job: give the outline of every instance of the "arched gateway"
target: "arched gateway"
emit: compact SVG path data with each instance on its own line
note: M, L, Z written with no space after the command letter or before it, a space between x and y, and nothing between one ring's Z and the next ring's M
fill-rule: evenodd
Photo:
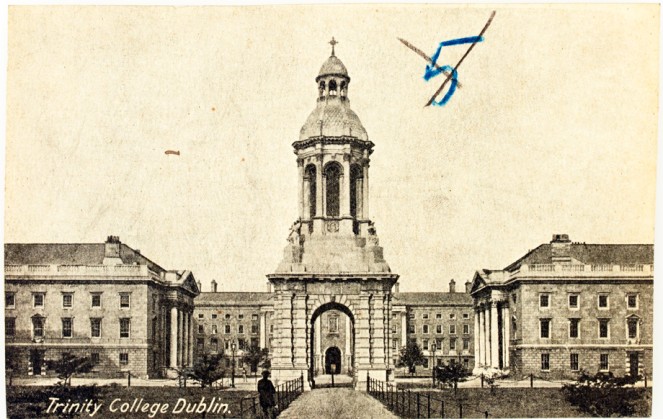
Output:
M272 375L278 382L305 375L305 382L311 382L317 372L319 360L328 356L339 356L341 365L348 362L356 387L363 388L368 373L375 378L389 381L392 364L391 333L392 287L398 279L384 259L375 228L369 217L368 181L370 156L374 147L358 117L351 109L347 94L350 78L345 66L333 53L323 65L315 82L320 92L315 108L300 131L300 138L293 145L297 156L298 174L299 218L292 226L283 258L276 271L268 276L275 292L274 315L275 324L272 360ZM348 316L350 330L348 346L334 355L323 353L316 343L316 322L324 312L331 309L338 310ZM341 95L337 94L337 86L341 86Z

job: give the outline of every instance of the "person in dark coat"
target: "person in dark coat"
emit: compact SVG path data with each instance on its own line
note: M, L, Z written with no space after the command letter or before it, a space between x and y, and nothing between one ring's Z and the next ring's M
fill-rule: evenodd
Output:
M274 408L276 405L275 400L275 396L276 390L273 384L269 379L270 372L266 370L262 374L263 378L258 382L259 401L265 417L270 419L274 417Z

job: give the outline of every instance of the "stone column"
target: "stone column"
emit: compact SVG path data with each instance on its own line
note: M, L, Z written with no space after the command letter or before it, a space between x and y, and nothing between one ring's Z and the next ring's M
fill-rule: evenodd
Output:
M503 307L503 324L504 330L503 339L504 351L505 355L503 359L504 359L504 367L509 369L510 363L510 359L509 361L510 353L510 327L511 321L510 314L510 310L509 306L505 304Z
M367 218L364 216L363 201L363 195L364 191L363 184L363 177L357 179L356 192L355 201L356 199L356 218L363 220Z
M260 314L260 323L259 325L260 329L259 344L260 348L266 348L266 313L262 312Z
M315 165L316 171L316 206L316 217L319 217L323 215L323 198L322 165L321 157L320 159L316 161Z
M306 350L307 346L306 325L306 295L302 293L298 293L294 298L293 305L293 309L294 317L292 321L294 348L294 367L304 370L307 370L307 355Z
M170 311L170 368L177 368L177 352L178 330L178 310L176 306L173 306Z
M303 219L307 220L311 218L310 215L310 179L305 177L303 180L303 210L304 214L303 215Z
M344 155L342 164L343 170L340 201L340 216L350 216L350 155Z
M300 219L304 219L304 165L302 159L297 159L298 171L298 181L299 191L298 195L299 209L299 215Z
M498 332L499 334L498 325L498 304L496 300L491 303L491 314L490 318L491 334L491 365L496 368L500 367L499 366L499 351Z
M363 188L362 213L364 221L369 219L369 176L368 174L369 164L367 160L363 168ZM368 152L365 152L365 156L367 156Z
M407 342L407 315L406 311L402 311L401 314L401 345L399 346L406 346Z
M321 356L321 314L315 319L314 336L314 369L322 373Z
M182 367L188 366L188 334L189 320L189 316L187 311L182 311L183 322L182 335L183 333L182 346Z
M351 324L350 317L346 315L345 318L345 334L346 338L345 343L345 352L344 350L346 360L345 362L346 366L346 370L348 370L348 367L351 367L350 363L351 361L351 338L352 340L351 332L352 334L351 328Z
M178 330L177 361L178 366L180 367L183 365L182 360L183 336L184 336L183 330L184 326L184 319L183 312L180 308L178 311Z
M475 365L481 363L480 358L481 360L480 347L480 318L479 320L480 315L478 309L475 308L474 313L474 353Z
M479 321L480 325L478 330L479 338L479 353L480 351L479 359L479 363L484 366L486 365L486 342L485 323L486 319L485 318L485 311L484 307L480 306L478 311Z
M189 366L193 366L194 362L193 361L193 345L194 347L193 338L193 328L192 319L193 313L191 310L189 313L189 323L187 332L188 338L188 358Z

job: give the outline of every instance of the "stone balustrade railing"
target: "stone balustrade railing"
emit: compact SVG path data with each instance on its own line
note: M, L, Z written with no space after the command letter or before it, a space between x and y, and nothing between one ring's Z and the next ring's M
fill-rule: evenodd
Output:
M554 263L556 264L524 264L520 266L519 270L512 272L509 276L510 278L526 276L531 277L560 276L560 277L578 274L578 276L614 277L623 276L635 276L640 277L653 275L653 265L649 264L625 264L621 265L601 264L591 265Z
M6 276L147 276L151 273L146 265L5 265L4 272Z

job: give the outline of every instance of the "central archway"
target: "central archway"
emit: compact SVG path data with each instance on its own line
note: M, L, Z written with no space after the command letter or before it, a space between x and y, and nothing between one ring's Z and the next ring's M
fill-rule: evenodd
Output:
M309 353L309 371L310 377L314 377L319 374L332 374L331 365L335 365L333 374L345 374L352 375L354 371L355 357L355 317L351 309L344 305L333 301L321 305L314 310L310 318ZM344 322L337 318L335 321L329 323L329 325L337 325L339 335L345 337L342 341L345 345L343 351L334 343L325 350L321 343L323 327L320 321L323 315L328 312L335 313L342 317L347 316L347 328ZM334 334L334 330L331 330L328 326L327 333ZM332 319L337 316L330 316ZM341 342L336 342L342 346ZM344 332L346 328L348 332Z
M341 373L342 358L340 348L333 346L328 348L325 352L325 374L337 374Z

